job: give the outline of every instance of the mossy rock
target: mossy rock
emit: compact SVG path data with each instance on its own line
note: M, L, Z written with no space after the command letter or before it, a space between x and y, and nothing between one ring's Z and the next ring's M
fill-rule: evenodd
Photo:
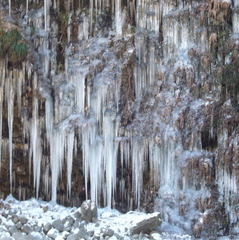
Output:
M20 33L17 29L13 29L8 31L3 30L5 29L0 29L0 57L3 58L8 58L8 61L12 64L16 64L21 62L25 60L27 56L28 51L26 42L23 39Z

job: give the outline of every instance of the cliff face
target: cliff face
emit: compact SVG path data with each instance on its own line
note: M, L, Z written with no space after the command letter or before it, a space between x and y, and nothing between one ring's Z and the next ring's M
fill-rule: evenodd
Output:
M127 0L66 1L60 0L39 2L28 0L25 6L25 1L12 1L10 10L7 2L2 4L2 25L6 30L6 23L19 29L28 45L28 58L16 67L6 56L1 62L0 108L1 158L0 191L3 197L11 193L21 199L34 196L58 201L65 204L79 204L84 198L91 198L100 204L116 207L122 210L127 210L138 207L151 211L155 209L161 210L164 220L180 227L196 236L203 236L235 233L239 226L238 212L239 200L238 194L239 174L239 107L238 103L239 75L239 1L221 0L179 1ZM12 18L7 17L10 12Z

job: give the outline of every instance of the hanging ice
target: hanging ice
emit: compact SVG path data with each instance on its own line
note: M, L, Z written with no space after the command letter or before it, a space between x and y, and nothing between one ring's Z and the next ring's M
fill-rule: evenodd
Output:
M38 199L38 197L40 182L41 167L42 153L41 139L39 119L38 112L39 112L38 105L38 100L35 95L33 101L33 103L32 123L31 124L31 153L33 161L33 170L34 182L34 186L36 190L36 196ZM35 73L33 81L33 88L36 92L37 86L37 77Z

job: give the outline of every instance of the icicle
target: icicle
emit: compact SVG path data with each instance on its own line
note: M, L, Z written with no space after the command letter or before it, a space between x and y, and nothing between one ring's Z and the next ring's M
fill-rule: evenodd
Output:
M83 15L83 22L78 25L78 39L79 41L81 40L85 40L83 39L87 40L89 37L89 17L87 15Z
M116 3L115 13L115 17L116 33L119 36L123 35L122 34L122 19L123 21L121 11L122 11L121 8L121 0L116 0L115 5Z
M75 77L74 75L75 80L75 84L76 92L75 97L76 95L76 103L77 111L83 113L84 113L85 105L85 80L86 74L88 69L82 69Z
M22 87L24 83L24 68L23 66L23 71L17 71L17 74L13 77L16 79L18 79L16 85L17 83L17 100L18 112L21 113L21 109L22 95Z
M1 85L0 90L0 170L1 170L2 154L2 121L3 105L3 88ZM1 84L2 86L2 83Z
M150 175L151 177L152 175L153 181L154 186L158 187L160 183L160 169L161 161L164 159L161 159L161 152L159 147L151 140L149 143L149 154L150 172L151 172Z
M45 191L48 196L49 190L49 173L50 171L48 163L47 166L46 166L43 174L43 178L45 190ZM45 162L44 160L43 162Z
M145 66L145 55L146 51L145 46L145 42L144 35L140 34L139 33L136 37L136 53L138 60L138 62L135 68L135 90L136 98L140 98L142 96L143 90L146 86L146 81L147 77L146 75L147 71Z
M6 77L5 74L6 72L5 63L6 62L2 61L0 63L0 82L1 80L0 85L0 169L1 171L2 154L2 127L3 111L3 104L4 98L3 100L4 94L3 96L4 91L5 77Z
M233 33L235 34L239 34L239 15L238 11L234 11L232 19L233 27ZM239 4L238 5L239 7Z
M45 124L47 140L50 145L51 142L51 138L53 130L53 105L52 100L50 96L49 95L46 99L45 104Z
M38 109L38 100L36 96L34 96L33 99L33 110L32 114L31 133L31 148L33 164L34 188L35 186L36 192L36 197L38 198L39 189L40 181L41 166L42 154L41 138L39 122ZM37 88L37 77L35 73L33 83L33 88L35 92Z
M14 92L12 84L12 73L6 81L8 81L6 92L7 90L8 106L8 120L9 138L9 164L10 182L10 192L12 193L13 182L12 175L12 168L13 162L12 164L13 158L13 144L12 140L13 130L14 106Z
M71 196L71 182L72 168L73 158L74 142L74 132L72 132L68 134L67 139L67 145L66 143L67 150L66 148L67 152L67 180L68 192L68 196Z
M102 141L96 134L96 126L95 122L92 122L83 127L82 132L82 139L83 161L83 166L85 178L86 199L87 198L88 200L88 190L87 185L89 177L90 177L91 194L90 198L96 202L98 202L98 197L101 192L102 183L102 179L104 174L102 176L103 160Z
M29 6L29 0L26 0L26 14L28 14Z
M68 45L70 43L71 39L71 23L72 19L71 21L72 17L72 13L69 13L68 21L67 28L67 39Z
M143 174L145 157L147 148L147 144L143 139L133 138L132 139L132 185L134 194L135 202L137 203L137 207L141 206L140 205L141 194L143 187Z
M7 1L9 2L9 16L11 17L12 8L11 10L12 7L11 4L11 0Z
M116 179L117 161L117 157L118 143L115 142L115 137L116 139L118 128L117 130L117 125L115 125L114 120L115 116L110 114L106 113L103 120L103 124L104 144L104 167L106 174L106 188L105 186L106 192L107 206L110 207L112 206L112 201L114 196L114 192L116 185Z
M44 0L44 28L46 32L48 28L48 23L47 25L48 21L48 0Z
M176 154L177 149L179 152L180 145L176 146L176 142L174 137L175 131L169 127L167 127L165 131L163 142L162 151L161 149L162 153L160 164L160 183L161 187L165 187L177 191L178 189L179 168L177 167Z
M52 190L52 201L55 202L56 202L57 198L57 190L59 175L62 168L62 164L64 159L64 146L65 136L64 131L63 131L60 129L54 129L53 133L51 146L50 149L50 156L51 170Z

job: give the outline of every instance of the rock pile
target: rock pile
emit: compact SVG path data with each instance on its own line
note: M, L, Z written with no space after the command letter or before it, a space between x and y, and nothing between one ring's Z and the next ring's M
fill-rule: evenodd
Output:
M52 203L48 203L32 199L28 201L20 202L11 197L6 200L1 202L0 213L0 240L78 240L97 240L106 239L110 240L125 239L159 239L160 234L152 231L161 224L160 215L159 213L148 214L136 212L130 212L126 214L121 214L115 210L98 209L95 203L89 200L84 202L83 203L80 208L66 208Z

